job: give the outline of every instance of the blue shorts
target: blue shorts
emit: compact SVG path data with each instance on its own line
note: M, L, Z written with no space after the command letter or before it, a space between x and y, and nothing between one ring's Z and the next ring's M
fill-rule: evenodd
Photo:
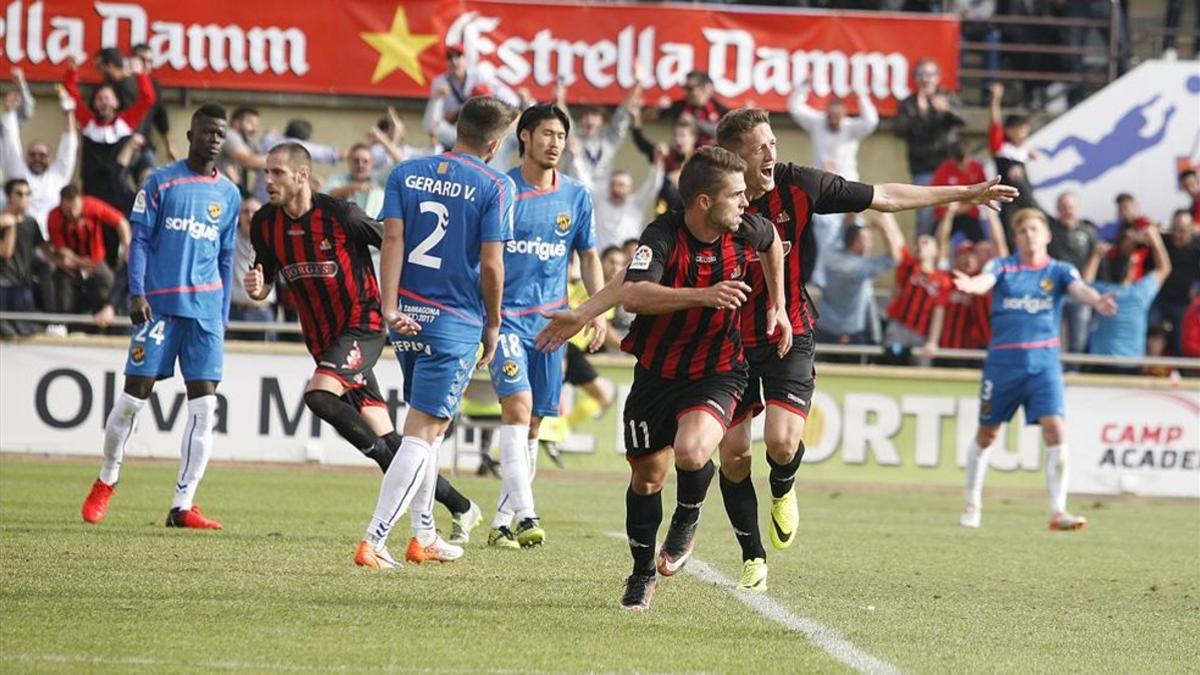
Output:
M478 359L479 341L466 342L416 336L403 336L393 331L388 332L404 377L403 396L409 406L441 419L451 419L457 414L463 393Z
M199 319L166 315L134 327L125 371L125 375L163 379L173 377L176 358L185 381L221 381L223 372L224 322L220 319Z
M1023 406L1027 425L1038 424L1038 420L1045 416L1064 415L1063 394L1063 378L1061 366L1055 363L1034 371L1010 365L985 362L980 393L980 425L995 426L1009 421L1019 406Z
M496 356L489 366L490 376L497 395L501 400L511 395L526 391L532 391L532 415L539 417L558 417L560 410L560 403L563 380L564 347L548 354L537 350L532 338L524 338L516 334L501 332Z

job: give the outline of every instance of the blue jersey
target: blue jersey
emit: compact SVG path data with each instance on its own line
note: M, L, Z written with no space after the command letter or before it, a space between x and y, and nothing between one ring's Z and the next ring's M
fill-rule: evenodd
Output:
M129 261L129 292L131 296L144 295L155 314L205 319L228 320L236 230L241 204L240 192L233 183L218 172L205 176L194 173L183 159L153 172L137 195L130 216L132 239Z
M480 286L480 265L481 243L511 240L515 191L511 179L493 170L476 157L454 152L404 161L393 169L389 177L380 219L403 218L405 255L399 287L401 310L421 324L423 335L458 340L478 341L486 312Z
M992 293L992 338L989 348L988 360L997 363L1042 367L1059 361L1059 337L1062 302L1071 283L1081 280L1078 271L1068 263L1052 259L1041 267L1025 266L1016 255L991 260L984 271L997 277Z
M547 322L539 312L567 307L568 267L572 251L595 249L595 231L591 196L585 185L556 171L553 186L541 191L525 181L518 166L509 173L517 188L512 240L507 242L504 255L505 283L503 302L503 331L532 339Z

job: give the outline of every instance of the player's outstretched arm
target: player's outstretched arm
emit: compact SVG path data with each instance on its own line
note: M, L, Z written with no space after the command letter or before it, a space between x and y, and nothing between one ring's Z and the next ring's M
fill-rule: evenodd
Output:
M983 295L992 289L996 282L996 277L992 274L985 272L975 276L970 276L958 270L955 270L953 283L957 289L965 293L976 295Z
M1019 196L1019 191L1013 187L999 184L1000 177L996 176L985 182L967 186L926 186L892 183L874 186L874 193L871 208L885 212L897 212L957 202L964 202L979 205L998 210L1001 203L1009 203Z
M548 352L557 350L595 318L601 316L621 302L626 270L622 269L598 292L591 295L589 299L575 308L552 312L545 312L541 315L551 321L535 336L535 346L539 351Z
M1075 300L1090 307L1104 316L1112 316L1117 311L1117 304L1113 293L1101 294L1082 280L1075 280L1068 287L1068 294Z
M698 307L708 307L718 309L735 309L745 303L751 288L742 281L724 280L713 286L704 288L669 288L656 282L646 281L626 282L623 288L624 305L627 311L637 314L652 315L663 314Z
M593 248L579 251L580 269L583 283L590 297L600 292L603 286L603 274L601 261L597 251ZM592 329L589 344L589 351L594 352L601 348L604 344L608 323L603 313L591 318L588 322Z

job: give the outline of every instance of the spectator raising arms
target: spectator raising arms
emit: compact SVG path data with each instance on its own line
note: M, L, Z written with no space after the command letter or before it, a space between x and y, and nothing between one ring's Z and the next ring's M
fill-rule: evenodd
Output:
M632 175L626 170L615 170L610 178L608 191L595 197L595 217L598 245L601 250L639 236L645 223L647 213L657 194L664 177L664 156L659 152L644 182L634 192Z
M991 340L990 320L991 304L991 293L971 294L952 287L946 299L945 317L939 339L939 347L959 349L985 349ZM962 240L952 248L951 231L961 209L952 203L945 211L939 223L937 238L942 257L939 267L950 267L948 257L953 249L953 271L972 276L979 274L986 262L981 254L983 248L973 241ZM1008 257L1008 248L1005 240L1003 226L998 215L990 209L984 209L989 226L989 237L996 249L997 257Z
M1179 342L1183 319L1200 278L1200 238L1195 233L1196 224L1191 215L1186 209L1179 209L1174 213L1169 235L1164 244L1171 271L1165 278L1152 308L1150 321L1153 328L1162 328L1172 349L1180 350Z
M897 133L907 141L907 156L913 183L920 185L930 185L934 171L947 155L950 144L957 136L957 128L966 124L957 111L957 101L952 94L940 88L940 68L936 62L927 59L919 62L916 67L917 91L901 103L896 124ZM929 209L922 209L918 216L919 234L932 234L934 227L934 219Z
M822 252L825 272L825 281L817 308L820 319L815 330L818 342L845 344L878 344L879 316L873 297L873 279L878 275L897 266L903 258L904 252L903 238L894 217L887 213L873 213L868 222L880 233L886 243L887 251L885 255L871 256L873 240L870 230L853 223L843 228L843 244Z
M28 212L40 226L43 238L47 237L47 218L49 213L58 203L61 191L70 181L75 171L79 140L75 119L71 112L74 101L68 98L63 98L66 127L61 136L51 163L51 147L43 141L35 140L30 144L23 158L19 123L22 106L21 97L5 97L4 110L0 114L0 173L11 179L21 179L27 182L31 194L28 205Z
M123 212L128 212L133 203L133 192L122 179L122 172L116 161L117 154L123 145L139 126L157 99L149 75L144 71L138 58L130 63L137 81L139 96L127 109L119 110L120 102L114 86L100 83L93 91L89 102L85 102L79 88L77 66L72 63L67 70L64 87L75 102L74 114L81 130L83 145L81 174L84 194L100 199Z
M697 70L687 74L684 84L685 97L672 102L667 96L659 99L660 114L670 120L689 118L695 121L698 129L700 145L712 145L715 141L717 123L729 108L715 97L713 80L706 72Z
M937 241L930 235L919 235L917 239L917 258L913 257L906 246L902 252L902 258L896 273L896 284L893 299L886 313L890 319L885 336L885 344L894 352L921 348L921 363L927 366L935 351L942 332L947 297L952 282L949 274L937 269L938 249Z
M1110 274L1114 282L1099 282L1095 280L1101 257L1108 247L1101 245L1096 247L1083 273L1084 279L1099 292L1113 297L1117 305L1116 312L1110 316L1099 316L1090 342L1089 353L1116 356L1144 356L1146 352L1147 323L1151 305L1163 282L1171 272L1171 263L1157 227L1152 225L1138 230L1135 236L1148 240L1155 268L1136 280L1129 255L1119 255L1110 262ZM1117 372L1129 372L1129 368L1117 367Z

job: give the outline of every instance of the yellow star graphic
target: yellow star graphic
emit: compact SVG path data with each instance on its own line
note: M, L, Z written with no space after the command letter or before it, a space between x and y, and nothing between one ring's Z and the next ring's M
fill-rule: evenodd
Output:
M386 33L361 33L359 37L379 53L380 57L372 77L372 84L377 83L396 70L401 70L418 84L424 85L425 81L419 62L419 56L425 49L439 41L435 34L413 34L409 32L406 15L403 7L398 7L396 11L390 31Z

